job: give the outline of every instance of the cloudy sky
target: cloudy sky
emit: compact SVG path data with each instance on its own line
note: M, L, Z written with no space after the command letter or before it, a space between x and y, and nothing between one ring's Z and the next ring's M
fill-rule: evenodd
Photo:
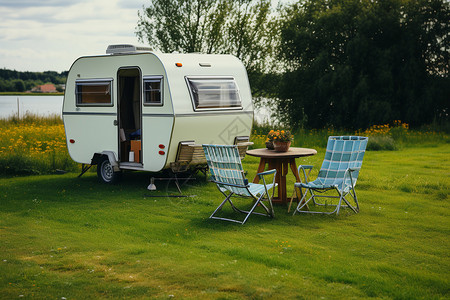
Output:
M0 0L0 68L14 69L21 71L40 71L53 70L58 72L69 69L73 61L81 55L104 54L108 44L121 43L139 44L134 34L138 18L137 13L142 7L146 0L79 0L75 1L61 0Z
M0 68L14 69L20 71L45 71L49 70L61 72L69 69L73 61L80 56L87 55L104 54L108 44L123 43L139 44L134 32L138 19L137 12L142 9L143 5L147 6L148 0L77 0L73 1L65 0L0 0Z

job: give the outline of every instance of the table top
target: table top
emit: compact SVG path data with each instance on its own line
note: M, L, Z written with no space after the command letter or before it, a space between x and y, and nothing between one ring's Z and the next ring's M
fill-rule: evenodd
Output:
M266 158L295 158L315 155L318 152L314 149L306 148L290 147L288 151L286 152L277 152L274 150L270 150L266 148L262 148L249 150L246 153L251 156Z

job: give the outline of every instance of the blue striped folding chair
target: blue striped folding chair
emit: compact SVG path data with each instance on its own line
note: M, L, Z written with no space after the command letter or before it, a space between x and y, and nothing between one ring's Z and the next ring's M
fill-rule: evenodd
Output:
M307 180L303 183L294 183L296 189L306 188L306 189L294 213L309 213L338 214L341 207L349 208L356 213L360 211L355 191L355 187L362 164L363 158L368 141L368 137L352 136L329 136L325 157L323 163L316 180L309 182ZM331 190L336 190L339 196L321 195L315 193L325 192ZM301 165L298 169L299 175L301 170L305 174L307 169L311 170L313 166ZM308 204L311 200L317 210L312 210ZM330 199L330 202L326 201L319 201L319 197ZM310 197L305 201L309 192ZM349 199L348 194L353 198ZM338 199L337 201L332 199Z
M249 183L245 176L238 149L236 145L203 145L204 152L211 175L211 181L215 183L220 191L226 198L216 209L209 218L236 222L241 224L245 223L251 214L267 216L272 218L274 214L272 202L274 191L272 188L276 186L275 180L276 170L271 170L256 174L263 180L263 184ZM243 221L229 218L218 217L216 216L227 202L231 205L232 209L237 212L245 214ZM240 209L235 206L231 199L232 196L237 196L250 198L255 201L250 210L246 211ZM273 174L273 182L267 185L264 176ZM258 206L262 207L265 213L254 212ZM272 195L269 195L269 189L272 189ZM267 207L262 201L267 201Z

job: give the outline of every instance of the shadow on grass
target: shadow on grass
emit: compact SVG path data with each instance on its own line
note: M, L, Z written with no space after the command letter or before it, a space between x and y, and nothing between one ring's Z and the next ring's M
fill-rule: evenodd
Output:
M252 215L244 225L220 220L208 219L211 214L224 198L215 185L207 181L203 174L197 174L192 180L180 185L184 197L170 197L174 196L180 196L174 184L170 181L156 182L157 191L148 191L147 187L152 177L170 178L163 173L133 172L125 172L120 183L116 185L110 185L99 182L95 174L89 173L78 179L78 174L70 173L63 175L54 175L19 177L6 179L4 209L11 212L28 211L33 206L43 203L47 205L68 203L88 207L95 203L94 207L110 207L115 204L127 203L150 210L154 213L166 214L176 219L181 219L183 224L194 229L212 230L217 231L252 230L256 228L266 228L270 230L277 230L291 227L295 231L297 226L306 229L319 229L331 222L338 222L343 216L302 215L287 213L287 205L274 205L275 217L271 218L257 215ZM244 215L232 211L227 203L220 216L225 217L243 219ZM252 199L238 198L233 200L240 209L249 210L252 204Z
M344 218L348 217L348 214L344 213L338 216L335 215L301 214L292 215L292 212L287 214L287 206L283 205L274 205L275 217L273 218L257 215L251 215L245 224L241 224L224 220L210 219L209 217L215 209L223 200L223 195L217 192L217 196L214 200L214 204L209 209L203 219L195 218L189 220L189 226L197 228L206 228L224 232L238 230L248 230L252 231L256 228L264 228L268 230L284 230L291 227L293 231L299 228L303 230L314 230L323 228L328 226L332 223L337 223ZM225 207L217 216L225 218L229 218L241 220L245 218L244 214L232 211L229 207ZM238 207L247 211L251 206L251 199L243 201ZM260 208L259 212L264 211Z

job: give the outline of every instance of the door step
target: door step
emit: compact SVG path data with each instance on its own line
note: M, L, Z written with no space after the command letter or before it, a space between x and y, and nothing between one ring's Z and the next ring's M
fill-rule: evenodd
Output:
M119 164L119 168L123 169L138 170L142 170L143 168L143 164L134 162L123 162Z

